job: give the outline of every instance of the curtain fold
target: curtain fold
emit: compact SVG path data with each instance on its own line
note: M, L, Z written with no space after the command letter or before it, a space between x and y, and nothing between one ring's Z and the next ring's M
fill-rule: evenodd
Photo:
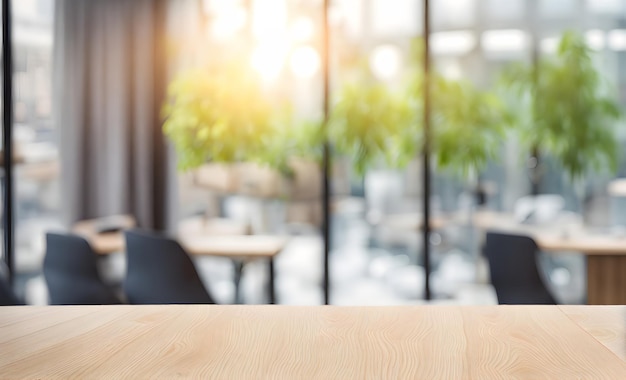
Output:
M173 191L175 178L161 127L160 109L165 95L167 76L165 44L166 38L166 0L57 0L55 12L55 117L60 138L62 189L62 210L66 222L121 213L134 214L139 225L146 228L169 229L172 218Z

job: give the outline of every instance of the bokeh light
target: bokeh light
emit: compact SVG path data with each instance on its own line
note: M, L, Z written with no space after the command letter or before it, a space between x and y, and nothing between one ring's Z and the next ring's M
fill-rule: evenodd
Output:
M310 79L317 73L320 67L320 57L317 51L312 46L302 46L295 49L292 54L290 60L290 68L292 72L296 77L304 79Z
M370 57L370 68L376 77L382 80L388 80L397 75L400 69L402 59L400 49L393 45L382 45L375 48Z
M211 24L211 32L214 37L221 40L231 38L238 32L244 28L247 22L247 13L244 8L235 4L231 4L230 6L221 7L219 11L215 13L216 16Z
M292 40L299 42L308 41L314 38L315 32L315 26L314 21L307 17L299 17L292 23L290 32Z
M277 38L286 34L288 16L286 0L255 0L252 5L252 8L254 16L252 27L253 34L257 39L262 40Z
M277 79L283 69L288 50L286 42L279 39L272 39L272 40L261 43L253 50L251 58L251 65L260 75L264 81L273 81Z

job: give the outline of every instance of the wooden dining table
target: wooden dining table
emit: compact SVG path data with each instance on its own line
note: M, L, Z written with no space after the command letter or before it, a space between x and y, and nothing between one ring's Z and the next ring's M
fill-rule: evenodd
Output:
M277 299L275 287L275 258L283 249L287 242L287 238L281 236L265 235L243 235L235 234L242 232L237 226L230 223L224 223L211 229L211 224L201 224L195 219L188 223L183 223L178 233L177 239L183 248L192 256L215 256L228 258L232 260L235 266L234 276L235 288L235 303L242 303L240 284L244 264L256 260L266 260L268 264L268 297L271 304L277 303ZM125 251L125 241L123 230L135 227L136 223L133 217L126 215L118 215L110 217L113 223L101 218L81 221L74 225L73 231L87 239L95 252L102 256ZM108 224L117 225L120 229L110 232L99 232L99 226Z
M161 305L144 306L86 306L0 307L0 377L10 379L84 378L95 379L184 378L241 379L487 379L515 378L524 379L623 379L626 375L626 306L410 306L388 307Z
M626 236L607 233L597 233L583 227L567 227L541 226L517 223L511 214L491 211L480 211L475 213L472 219L475 226L482 230L494 230L527 235L533 238L540 250L553 254L565 254L580 253L586 257L587 295L587 303L591 305L626 305Z

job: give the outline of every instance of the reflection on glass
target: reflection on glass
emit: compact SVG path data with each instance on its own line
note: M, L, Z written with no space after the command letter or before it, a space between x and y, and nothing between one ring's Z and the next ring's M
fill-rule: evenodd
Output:
M587 7L589 11L599 13L614 13L623 12L626 7L626 2L623 0L586 0Z
M468 53L475 47L476 43L475 33L469 31L449 31L445 32L439 32L431 34L431 48L433 53L439 55L462 55Z
M490 19L495 20L518 20L523 18L525 13L528 1L524 0L487 0L485 10Z
M617 29L611 30L608 34L608 44L611 49L615 51L626 51L626 29Z
M528 35L522 30L511 29L509 30L492 30L484 32L481 37L481 44L486 53L518 53L522 51L527 47L528 41Z
M586 41L590 48L597 50L601 50L605 48L605 34L602 30L594 29L586 32L585 35Z

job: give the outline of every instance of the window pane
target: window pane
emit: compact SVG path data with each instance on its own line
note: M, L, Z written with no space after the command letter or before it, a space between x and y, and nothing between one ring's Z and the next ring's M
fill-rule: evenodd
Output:
M28 0L26 1L13 1L14 78L14 148L17 152L19 158L15 163L15 263L16 293L30 303L45 304L47 300L41 272L42 261L45 252L44 235L46 231L62 228L60 213L58 131L52 120L52 67L53 45L53 0Z
M486 13L491 20L514 20L523 19L526 9L526 0L486 0Z

